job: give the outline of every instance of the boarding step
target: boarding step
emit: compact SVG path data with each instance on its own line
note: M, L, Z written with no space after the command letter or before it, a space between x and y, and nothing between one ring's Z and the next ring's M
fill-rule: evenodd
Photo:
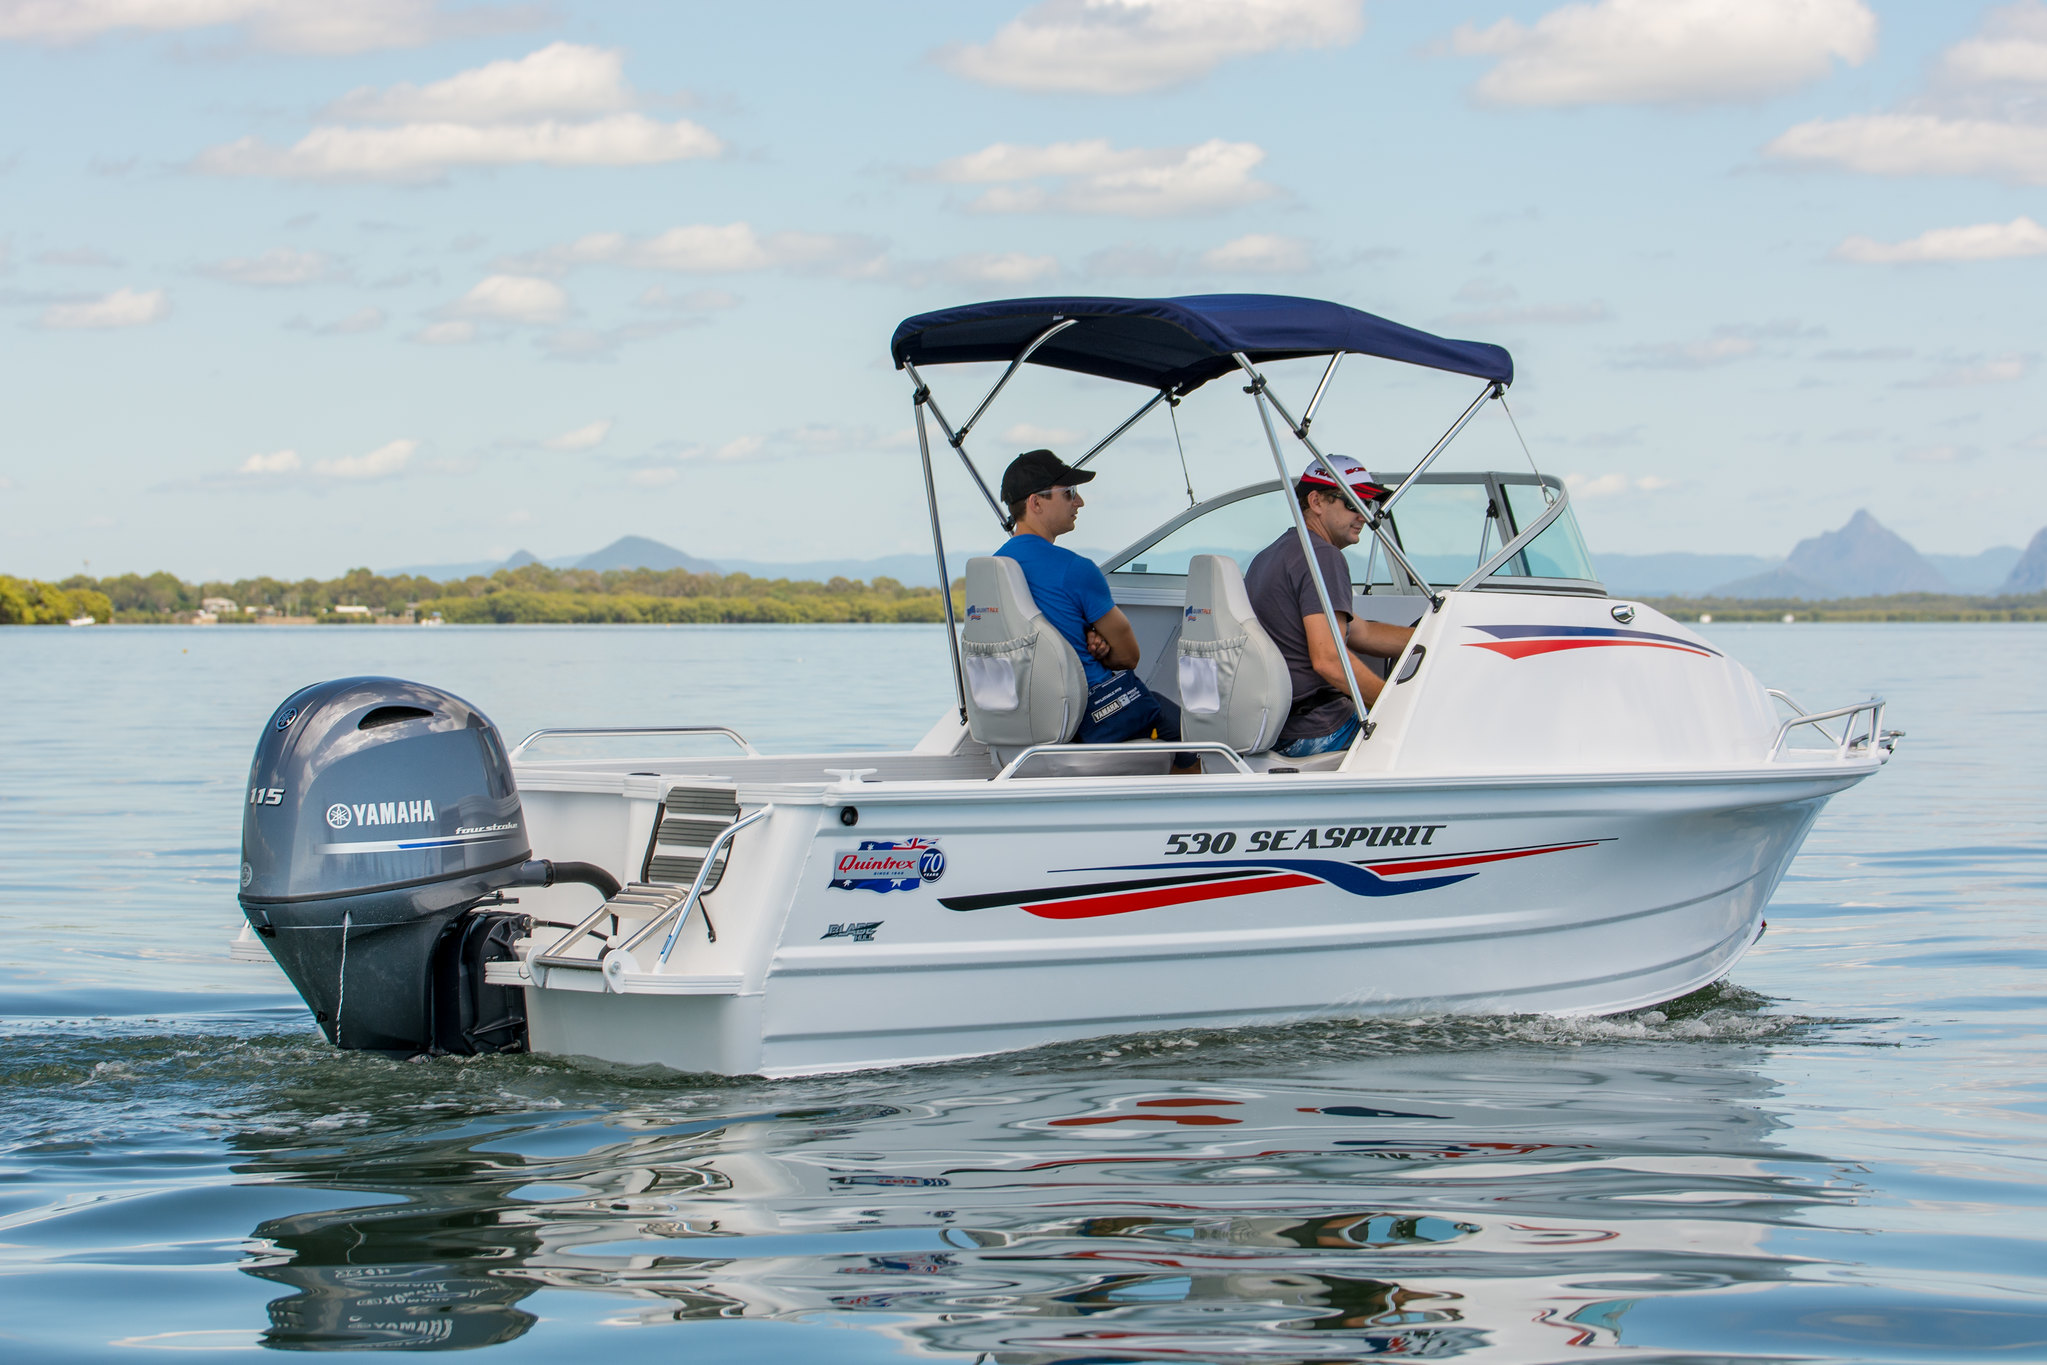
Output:
M684 905L708 855L741 816L734 783L699 783L670 785L657 813L642 869L642 880L629 883L544 951L531 955L530 964L537 968L596 971L608 949L618 945L628 950L645 934ZM707 894L721 881L731 845L719 846L700 893ZM706 911L706 933L711 933Z
M703 866L705 853L740 815L735 783L696 783L671 785L659 808L641 874L644 884L690 886ZM729 856L729 845L717 855L703 889L707 892L717 888Z

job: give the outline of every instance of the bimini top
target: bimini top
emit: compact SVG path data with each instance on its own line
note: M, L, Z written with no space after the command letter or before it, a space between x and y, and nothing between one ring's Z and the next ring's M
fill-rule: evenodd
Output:
M1060 319L1079 319L1030 355L1031 363L1183 393L1238 368L1233 352L1261 362L1347 352L1370 355L1511 385L1514 367L1508 351L1495 345L1441 338L1341 304L1288 296L1223 294L1157 299L1071 297L1004 300L955 307L909 318L897 327L890 347L896 365L1013 360L1032 340Z

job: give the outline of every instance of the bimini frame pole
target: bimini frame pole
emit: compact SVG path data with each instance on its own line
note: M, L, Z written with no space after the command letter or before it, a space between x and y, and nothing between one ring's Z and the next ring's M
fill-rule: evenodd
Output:
M1382 513L1396 502L1436 458L1456 437L1486 401L1502 397L1505 387L1497 382L1489 381L1487 387L1471 403L1445 433L1382 503Z
M946 632L955 684L959 715L963 726L968 723L964 674L951 594L949 569L944 548L924 409L929 400L929 391L919 381L913 400L934 550L936 556Z
M1170 389L1160 389L1128 418L1092 447L1071 466L1076 469L1083 468L1098 454L1133 427L1157 405L1168 400L1171 394Z
M964 448L964 434L955 434L914 364L906 361L903 366L915 387L915 398L920 416L927 407L958 455L1005 533L1011 530L1008 518Z
M1346 635L1330 597L1314 546L1314 541L1298 499L1292 496L1286 463L1272 422L1265 382L1240 354L1239 359L1251 376L1250 391L1254 397L1281 483L1283 496L1289 507L1303 553L1307 571L1328 624L1342 670L1361 725L1369 709L1355 674Z
M1317 464L1330 479L1339 493L1364 519L1379 545L1385 549L1391 563L1397 566L1430 602L1432 611L1441 609L1443 599L1409 562L1369 508L1332 466L1307 433L1306 423L1296 424L1245 355L1234 352L1234 357L1254 385L1254 392L1271 403L1295 436L1311 454ZM1292 487L1283 464L1280 473L1283 487ZM1334 369L1333 363L1322 378L1325 385Z

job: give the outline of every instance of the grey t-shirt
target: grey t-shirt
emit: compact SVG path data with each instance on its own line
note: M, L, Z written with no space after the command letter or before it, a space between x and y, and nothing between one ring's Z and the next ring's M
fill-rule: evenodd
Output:
M1308 573L1297 530L1288 529L1254 558L1245 574L1246 590L1254 613L1287 662L1293 686L1294 707L1276 742L1280 744L1333 734L1355 714L1354 702L1342 691L1329 685L1312 667L1303 618L1322 615L1322 606ZM1338 638L1347 626L1352 595L1349 566L1340 548L1319 537L1311 536L1332 606L1339 612Z

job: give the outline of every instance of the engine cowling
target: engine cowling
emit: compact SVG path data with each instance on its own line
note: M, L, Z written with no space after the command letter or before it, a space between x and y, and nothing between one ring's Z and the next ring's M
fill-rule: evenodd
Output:
M508 887L531 883L529 839L505 743L487 717L457 696L432 686L390 678L356 677L314 684L288 697L267 722L250 767L244 818L239 902L246 916L336 1046L398 1053L523 1050L523 996L515 989L483 986L478 942L508 943L515 935L470 922L457 934L455 924Z

